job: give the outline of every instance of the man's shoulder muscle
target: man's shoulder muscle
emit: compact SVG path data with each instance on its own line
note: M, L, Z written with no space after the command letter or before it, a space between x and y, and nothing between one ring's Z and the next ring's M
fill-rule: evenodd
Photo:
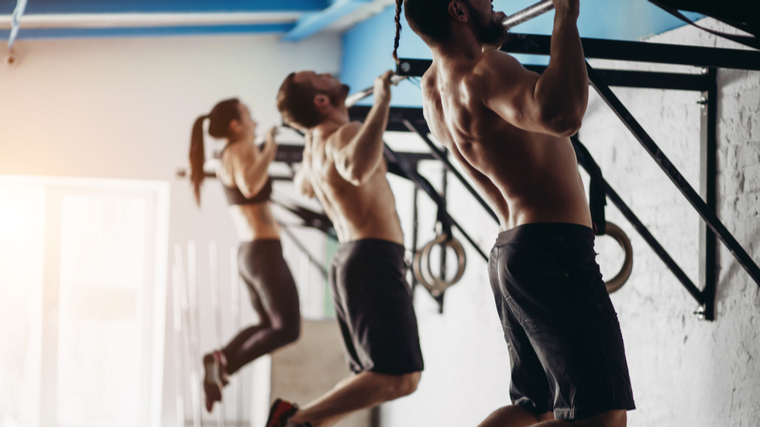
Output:
M352 121L337 128L327 139L327 147L330 149L340 149L347 145L360 130L363 124L357 121Z

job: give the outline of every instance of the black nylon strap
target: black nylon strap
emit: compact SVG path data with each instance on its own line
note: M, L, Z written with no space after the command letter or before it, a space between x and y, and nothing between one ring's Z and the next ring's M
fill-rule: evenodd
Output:
M589 173L590 177L589 202L592 220L596 226L595 235L604 235L606 231L606 226L605 207L606 203L605 184L601 170L585 146L578 140L577 135L570 138L575 150L578 163Z
M437 219L442 225L443 231L450 239L452 236L451 228L453 223L446 210L445 202L441 195L436 191L430 182L423 177L408 163L406 159L396 153L386 145L384 147L384 154L388 167L388 172L410 180L428 195L438 207Z

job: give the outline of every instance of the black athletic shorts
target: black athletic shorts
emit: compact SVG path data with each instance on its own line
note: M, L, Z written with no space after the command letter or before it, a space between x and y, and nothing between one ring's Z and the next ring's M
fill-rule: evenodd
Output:
M416 319L412 304L411 289L405 279L404 247L396 243L378 239L363 239L340 244L332 262L329 274L337 320L342 334L346 359L350 370L355 373L369 371L386 374L398 375L422 371L423 364Z
M595 259L593 230L582 225L561 223L524 224L499 234L489 259L489 274L492 288L508 347L512 372L510 395L513 403L537 414L553 411L555 418L567 420L581 419L612 410L631 410L635 408L623 342L617 317L607 292Z

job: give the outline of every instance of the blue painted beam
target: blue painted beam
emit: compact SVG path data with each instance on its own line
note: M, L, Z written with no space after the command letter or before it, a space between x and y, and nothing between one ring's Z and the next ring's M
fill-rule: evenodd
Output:
M293 41L297 41L311 36L321 31L339 19L367 4L372 3L373 0L338 0L330 6L322 11L305 16L297 23L296 27L284 36L282 40Z
M85 13L153 12L205 12L214 11L218 12L227 11L261 12L268 11L321 11L330 5L329 0L37 0L29 1L25 14ZM0 14L11 14L16 4L16 0L0 0Z
M204 26L162 27L116 28L66 28L44 29L32 29L22 30L19 34L18 40L41 39L76 38L136 37L151 37L197 35L232 34L261 34L284 33L292 29L296 24L266 24L244 25ZM8 38L10 30L0 30L0 40Z

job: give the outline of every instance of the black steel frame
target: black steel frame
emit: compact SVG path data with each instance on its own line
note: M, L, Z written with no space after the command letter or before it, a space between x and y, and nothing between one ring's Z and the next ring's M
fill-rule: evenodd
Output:
M718 270L718 251L716 236L723 242L756 283L760 286L760 269L757 265L716 216L716 157L717 67L760 70L760 52L647 43L592 39L582 39L586 57L595 58L711 67L701 74L648 72L615 70L596 70L587 63L590 83L688 200L703 219L700 231L700 280L703 284L702 291L694 285L611 187L605 182L606 194L621 211L700 305L697 314L705 320L714 320L714 307ZM703 108L700 156L701 170L700 184L702 197L698 195L611 90L609 86L660 89L700 91L704 95L701 103ZM512 53L544 55L549 54L550 36L515 34L502 50ZM422 76L432 61L415 59L401 59L397 73L409 76ZM417 125L414 130L426 139L428 131ZM545 70L545 66L525 66L539 73Z

